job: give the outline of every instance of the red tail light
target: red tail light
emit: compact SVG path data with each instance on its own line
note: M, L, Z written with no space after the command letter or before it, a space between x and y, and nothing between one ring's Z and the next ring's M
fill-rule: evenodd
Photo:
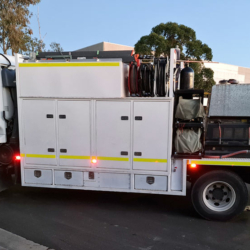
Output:
M193 163L189 166L192 168L197 168L197 165L194 163Z
M16 155L15 158L16 161L20 161L21 160L21 156L20 155Z

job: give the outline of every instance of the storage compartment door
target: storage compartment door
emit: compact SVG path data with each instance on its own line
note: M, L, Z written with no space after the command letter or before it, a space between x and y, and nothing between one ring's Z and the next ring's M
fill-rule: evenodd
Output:
M90 167L90 101L58 101L58 116L59 134L58 139L59 141L58 145L59 145L60 163L61 166L75 166Z
M56 165L56 144L55 121L55 102L52 100L23 100L22 111L23 117L22 123L24 127L24 153L23 148L21 153L25 154L25 164L37 164Z
M53 184L52 175L52 170L46 169L24 169L24 183L31 184L38 184L47 185L51 185Z
M168 137L170 127L169 120L169 109L170 105L169 102L134 102L134 126L133 149L133 169L140 170L152 170L167 171L168 162L168 146L171 142L171 138Z
M183 177L185 176L186 178L186 174L184 176L183 168L183 160L181 159L175 159L172 161L171 168L171 190L174 191L182 191L183 189Z
M55 176L55 185L76 186L83 186L83 172L77 171L57 171L57 170L54 172Z
M130 189L130 178L131 178L130 174L128 174L122 173L124 174L118 173L99 173L99 182L100 188L107 188L126 189Z
M130 167L130 136L130 102L101 101L97 101L96 106L96 139L97 167L104 168L129 169Z
M142 190L162 191L167 191L168 189L168 177L166 176L162 176L140 175L136 174L135 177L135 189Z

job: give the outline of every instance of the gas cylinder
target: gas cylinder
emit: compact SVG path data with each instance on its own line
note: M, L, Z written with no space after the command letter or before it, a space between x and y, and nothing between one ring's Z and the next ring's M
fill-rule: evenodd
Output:
M187 89L193 89L194 87L194 70L187 65L186 64L184 69L182 69L181 74L180 85L180 89L184 90Z

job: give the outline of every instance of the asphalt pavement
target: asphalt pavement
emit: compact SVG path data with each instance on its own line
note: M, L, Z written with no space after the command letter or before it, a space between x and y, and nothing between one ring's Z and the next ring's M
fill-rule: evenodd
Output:
M194 210L190 201L189 196L183 197L105 192L49 189L15 187L0 193L0 228L18 235L32 241L56 250L135 250L172 250L176 249L190 250L203 249L222 250L247 250L250 246L250 212L245 212L230 222L213 222L202 219Z

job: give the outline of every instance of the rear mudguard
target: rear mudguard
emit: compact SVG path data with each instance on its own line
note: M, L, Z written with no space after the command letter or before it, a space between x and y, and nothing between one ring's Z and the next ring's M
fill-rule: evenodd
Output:
M0 167L0 192L1 192L9 188L14 185L15 181L14 179L13 181L13 176L12 172L13 174L12 168L13 170L13 166L9 165L11 166L5 167Z

